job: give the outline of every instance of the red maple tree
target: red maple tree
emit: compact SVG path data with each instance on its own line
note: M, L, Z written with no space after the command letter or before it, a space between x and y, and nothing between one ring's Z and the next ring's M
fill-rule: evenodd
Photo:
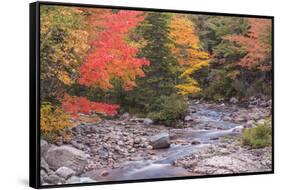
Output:
M112 79L119 79L125 90L129 90L136 86L135 81L135 77L144 77L144 73L142 69L143 66L149 65L149 61L144 58L137 58L138 49L130 44L128 41L128 35L140 22L144 20L144 13L137 11L118 11L116 14L111 11L95 11L92 15L96 17L89 20L93 26L91 29L92 39L90 42L91 48L85 60L84 64L82 64L79 70L80 76L78 80L78 84L99 88L105 90L107 90L113 87L111 83ZM94 112L112 116L118 113L119 105L102 103L90 101L84 97L78 97L65 94L62 100L62 106L66 112L76 116L80 113L86 114L88 115Z
M137 58L138 49L129 44L127 37L130 31L134 29L144 18L143 13L138 11L120 11L117 13L107 12L100 16L98 24L100 25L99 29L101 30L95 39L90 42L91 46L91 50L87 56L84 64L80 68L80 74L79 83L86 86L92 86L106 90L112 88L111 79L117 79L121 81L125 89L128 90L136 86L135 79L138 76L143 78L144 74L142 67L150 63L144 58ZM97 25L97 22L93 23Z

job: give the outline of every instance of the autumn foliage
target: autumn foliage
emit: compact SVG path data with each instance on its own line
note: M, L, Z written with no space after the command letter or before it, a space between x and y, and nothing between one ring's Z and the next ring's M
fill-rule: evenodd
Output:
M79 84L91 87L99 88L103 90L107 90L114 87L111 83L113 79L119 80L125 90L129 90L136 86L135 81L135 77L144 77L144 73L141 67L149 65L149 61L144 58L137 58L138 49L128 43L128 35L144 18L143 13L135 11L120 11L117 13L106 11L102 13L99 11L93 13L93 16L98 15L99 20L95 19L90 19L89 24L94 24L95 30L93 33L93 38L89 43L91 48L79 70L80 76L78 80ZM112 116L116 114L119 107L119 105L112 105L104 103L92 102L83 97L71 97L66 95L62 102L62 107L68 112L72 114L80 113L87 114L94 112Z
M57 106L54 106L47 102L43 102L41 103L40 116L40 130L42 134L42 136L49 140L54 141L58 132L64 130L65 128L72 127L72 123L70 121L70 114L65 113L64 110Z
M106 90L112 88L111 79L117 79L122 82L125 89L131 89L137 85L134 83L136 77L144 77L144 73L141 67L149 65L149 61L144 58L136 58L138 49L132 46L126 42L129 32L133 30L140 22L144 20L143 12L131 11L120 11L115 14L106 12L98 18L100 19L99 23L102 31L97 34L97 38L90 42L92 48L86 57L85 62L80 68L80 74L79 83L88 86L92 86Z
M272 66L271 60L271 20L267 19L262 19L250 18L248 19L249 27L248 31L246 35L228 35L223 38L234 43L234 48L245 51L245 56L242 57L237 64L248 69L257 69L263 71L270 71Z
M41 70L40 76L44 83L46 82L43 87L42 95L50 97L51 94L54 97L58 95L62 95L63 93L61 89L64 85L71 86L75 81L77 77L77 70L83 62L83 59L89 48L88 39L89 35L88 31L83 28L84 24L86 23L83 17L83 12L78 9L63 7L59 8L52 6L42 6L40 10L41 11L40 20L40 48L41 54L40 58ZM48 89L44 87L48 85Z
M88 115L93 113L97 113L105 115L112 116L116 115L119 108L119 105L112 104L108 104L90 101L84 97L71 96L67 94L65 94L63 99L62 102L62 107L65 111L73 116L77 116L79 113Z
M197 82L191 76L194 72L208 65L210 60L207 52L202 51L200 45L200 41L195 29L193 22L187 18L183 15L174 14L171 19L170 24L170 31L169 35L171 39L170 47L172 52L178 60L179 64L183 66L183 72L179 77L185 79L185 83L176 85L179 90L179 93L184 95L191 94L198 92L201 90Z

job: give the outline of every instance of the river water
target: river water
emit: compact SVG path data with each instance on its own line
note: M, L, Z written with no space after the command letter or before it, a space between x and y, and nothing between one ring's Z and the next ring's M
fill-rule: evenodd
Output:
M88 176L98 181L116 181L129 180L144 179L176 177L195 175L195 174L190 173L184 168L172 166L174 161L183 157L191 155L208 148L211 144L220 143L221 138L227 136L240 135L242 126L227 120L233 111L234 110L229 109L224 106L213 107L206 104L195 104L189 106L190 123L192 124L192 128L178 129L170 129L171 134L172 133L183 142L193 142L195 143L171 144L170 148L165 149L153 150L156 156L156 159L148 160L129 161L122 164L122 166L116 169L111 169L103 175L99 175L101 171L90 171L84 175Z

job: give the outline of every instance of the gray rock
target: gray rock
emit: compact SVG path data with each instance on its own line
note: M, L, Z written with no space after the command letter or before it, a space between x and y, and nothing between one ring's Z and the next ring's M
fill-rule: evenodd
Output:
M143 121L143 122L145 125L149 125L153 124L153 120L149 119L150 118L145 118Z
M85 147L84 146L82 143L77 143L76 141L72 141L71 143L73 146L74 147L81 150L84 150Z
M82 173L84 169L87 164L87 157L85 153L84 152L72 147L67 145L64 145L60 147L55 147L49 150L46 155L46 161L49 165L49 167L55 170L63 166L70 168L75 171L78 174Z
M127 113L125 113L120 116L120 120L129 120L130 118L130 114L126 112Z
M152 120L148 118L134 118L136 117L130 119L131 122L139 123L142 123L146 125L149 125L153 124L153 120Z
M62 136L60 136L56 138L56 140L55 144L58 146L64 145L63 144L63 140Z
M168 148L170 147L170 137L168 133L162 132L164 133L161 133L151 137L150 141L150 145L154 148L152 149Z
M153 149L154 148L150 145L149 145L145 148L149 149Z
M124 142L120 140L116 142L118 143L117 144L121 146L125 145L124 144Z
M81 133L84 126L85 125L79 125L74 127L71 129L75 132L80 134Z
M83 132L85 132L87 134L91 133L91 129L90 126L86 125L83 127Z
M129 121L137 123L144 121L140 118L132 117Z
M193 121L193 118L191 116L187 115L186 117L185 115L184 121L188 121L186 122L190 121Z
M42 139L41 138L40 142L41 158L42 156L43 158L50 147L52 145L48 144L48 142Z
M40 141L40 146L43 147L49 144L48 143L46 140L42 139Z
M99 128L95 125L92 125L88 127L90 128L92 133L99 133L100 132Z
M46 173L50 173L50 169L48 164L47 163L44 158L41 158L40 166L42 170L43 169Z
M246 124L245 125L246 128L249 128L253 126L255 122L253 121L255 120L248 120Z
M229 102L234 104L238 103L238 99L234 97L233 97L231 98L230 98Z
M245 122L247 119L241 116L239 116L233 119L237 122Z
M259 105L262 107L267 107L268 105L266 101L262 101L262 103L261 101Z
M100 157L100 158L105 159L109 158L108 157L108 153L107 149L103 148L101 148L97 150L97 152Z
M87 125L79 127L82 128L86 134L96 133L100 131L99 130L97 126L95 125Z
M257 113L251 113L253 114L249 114L252 119L256 120L260 119L260 115Z
M67 179L75 174L75 173L76 172L71 169L63 166L63 167L58 168L55 173L59 176L65 179Z
M272 100L268 100L267 102L267 106L272 106Z
M137 137L134 139L134 144L139 144L141 141L141 139Z
M257 98L255 96L251 96L249 99L251 101L253 101Z
M61 182L61 178L59 176L55 175L51 175L43 177L44 182L45 182L49 184L59 184Z
M40 177L43 178L47 176L48 176L48 175L45 170L41 169L40 172Z
M136 149L135 148L131 148L129 151L129 153L134 153Z

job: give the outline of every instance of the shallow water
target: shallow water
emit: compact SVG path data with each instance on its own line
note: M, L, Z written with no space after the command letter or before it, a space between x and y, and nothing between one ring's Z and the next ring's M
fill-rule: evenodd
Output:
M153 160L149 160L129 161L125 163L120 167L116 169L110 169L106 171L106 175L100 175L101 171L91 171L85 174L98 181L105 181L143 179L174 177L186 176L195 174L188 173L185 168L175 167L172 165L174 161L180 158L194 154L206 148L211 144L220 143L220 138L226 136L239 135L242 128L243 127L238 124L223 120L225 117L230 115L232 110L224 107L212 107L202 104L190 105L189 108L194 111L191 112L192 118L196 118L196 121L192 121L192 129L182 129L178 131L180 134L180 139L187 142L197 141L201 144L191 145L193 144L181 145L171 144L171 148L157 150L153 150L157 158Z

